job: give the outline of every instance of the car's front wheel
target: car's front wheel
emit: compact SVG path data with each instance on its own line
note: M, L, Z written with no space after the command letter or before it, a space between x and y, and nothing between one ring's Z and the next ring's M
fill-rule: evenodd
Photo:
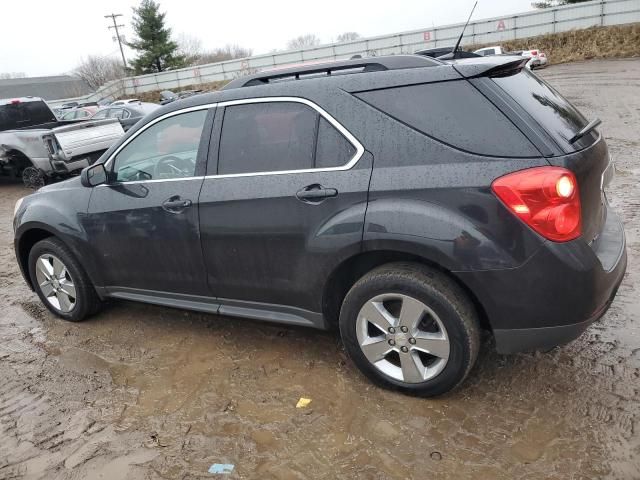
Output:
M83 268L65 244L56 238L47 238L35 244L29 254L29 274L36 292L45 306L52 312L60 317L70 321L80 321L97 312L102 304Z
M346 295L340 314L340 331L346 350L354 362L366 376L379 385L421 396L435 396L452 390L464 380L475 362L480 344L480 330L478 317L473 305L459 285L443 273L418 264L406 263L394 263L375 269L359 280Z

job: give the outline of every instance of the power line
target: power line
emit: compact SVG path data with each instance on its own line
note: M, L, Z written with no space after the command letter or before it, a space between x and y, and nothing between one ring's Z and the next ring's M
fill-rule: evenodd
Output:
M115 14L111 13L113 14L103 16L106 18L111 18L113 22L113 26L107 27L110 29L115 29L116 37L118 41L124 67L125 71L127 69L127 65L122 44L122 40L119 32L118 27L124 27L124 24L117 24L116 18L122 16L122 14Z

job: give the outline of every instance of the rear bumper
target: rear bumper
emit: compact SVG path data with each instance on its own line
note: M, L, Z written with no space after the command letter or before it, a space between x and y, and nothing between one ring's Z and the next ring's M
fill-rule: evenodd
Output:
M575 339L592 323L604 315L614 298L626 270L627 260L624 232L621 222L612 210L608 209L607 219L598 241L593 245L588 245L582 240L564 243L547 242L523 265L514 269L477 272L458 272L459 278L469 286L485 309L495 337L497 352L510 353L540 349L548 349Z
M621 264L622 270L622 274L614 288L609 300L597 311L589 318L581 322L572 324L537 328L511 329L495 329L493 330L497 353L506 354L536 350L547 350L559 345L568 343L579 337L590 325L602 317L609 308L614 299L626 268L626 253Z

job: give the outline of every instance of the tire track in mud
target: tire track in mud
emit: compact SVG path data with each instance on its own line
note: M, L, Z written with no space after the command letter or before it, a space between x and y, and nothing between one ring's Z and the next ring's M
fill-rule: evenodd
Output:
M44 340L39 327L34 327L34 321L26 318L19 325L11 320L24 314L20 309L8 309L0 320L0 370L4 378L0 385L0 480L19 478L90 478L95 468L120 474L129 472L131 478L142 478L143 470L135 465L146 463L158 453L148 449L131 449L131 443L141 445L141 439L135 441L136 435L116 433L112 426L94 420L95 412L75 395L67 395L66 399L46 393L37 384L36 379L44 376L47 369L48 354L42 347Z

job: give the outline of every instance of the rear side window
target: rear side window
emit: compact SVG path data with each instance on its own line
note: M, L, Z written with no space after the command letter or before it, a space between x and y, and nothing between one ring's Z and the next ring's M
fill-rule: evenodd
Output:
M597 132L592 132L574 144L570 144L569 140L588 123L584 116L569 102L539 77L524 69L520 73L513 75L493 78L494 82L498 85L533 117L565 150L570 152L591 145L597 138Z
M398 87L358 93L357 97L383 112L417 131L448 145L461 150L482 155L504 157L534 157L540 155L533 145L504 115L467 81L451 81L446 82Z
M54 114L44 102L40 101L34 101L32 102L23 102L12 104L0 105L0 131L17 129L34 126L57 121Z
M341 133L315 110L307 105L295 102L266 102L249 104L227 106L225 110L220 143L218 173L222 175L233 174L271 172L337 167L347 164L355 154L356 149Z
M122 108L117 108L115 109L111 109L109 113L109 118L116 118L121 119L126 118L124 115L125 110Z

